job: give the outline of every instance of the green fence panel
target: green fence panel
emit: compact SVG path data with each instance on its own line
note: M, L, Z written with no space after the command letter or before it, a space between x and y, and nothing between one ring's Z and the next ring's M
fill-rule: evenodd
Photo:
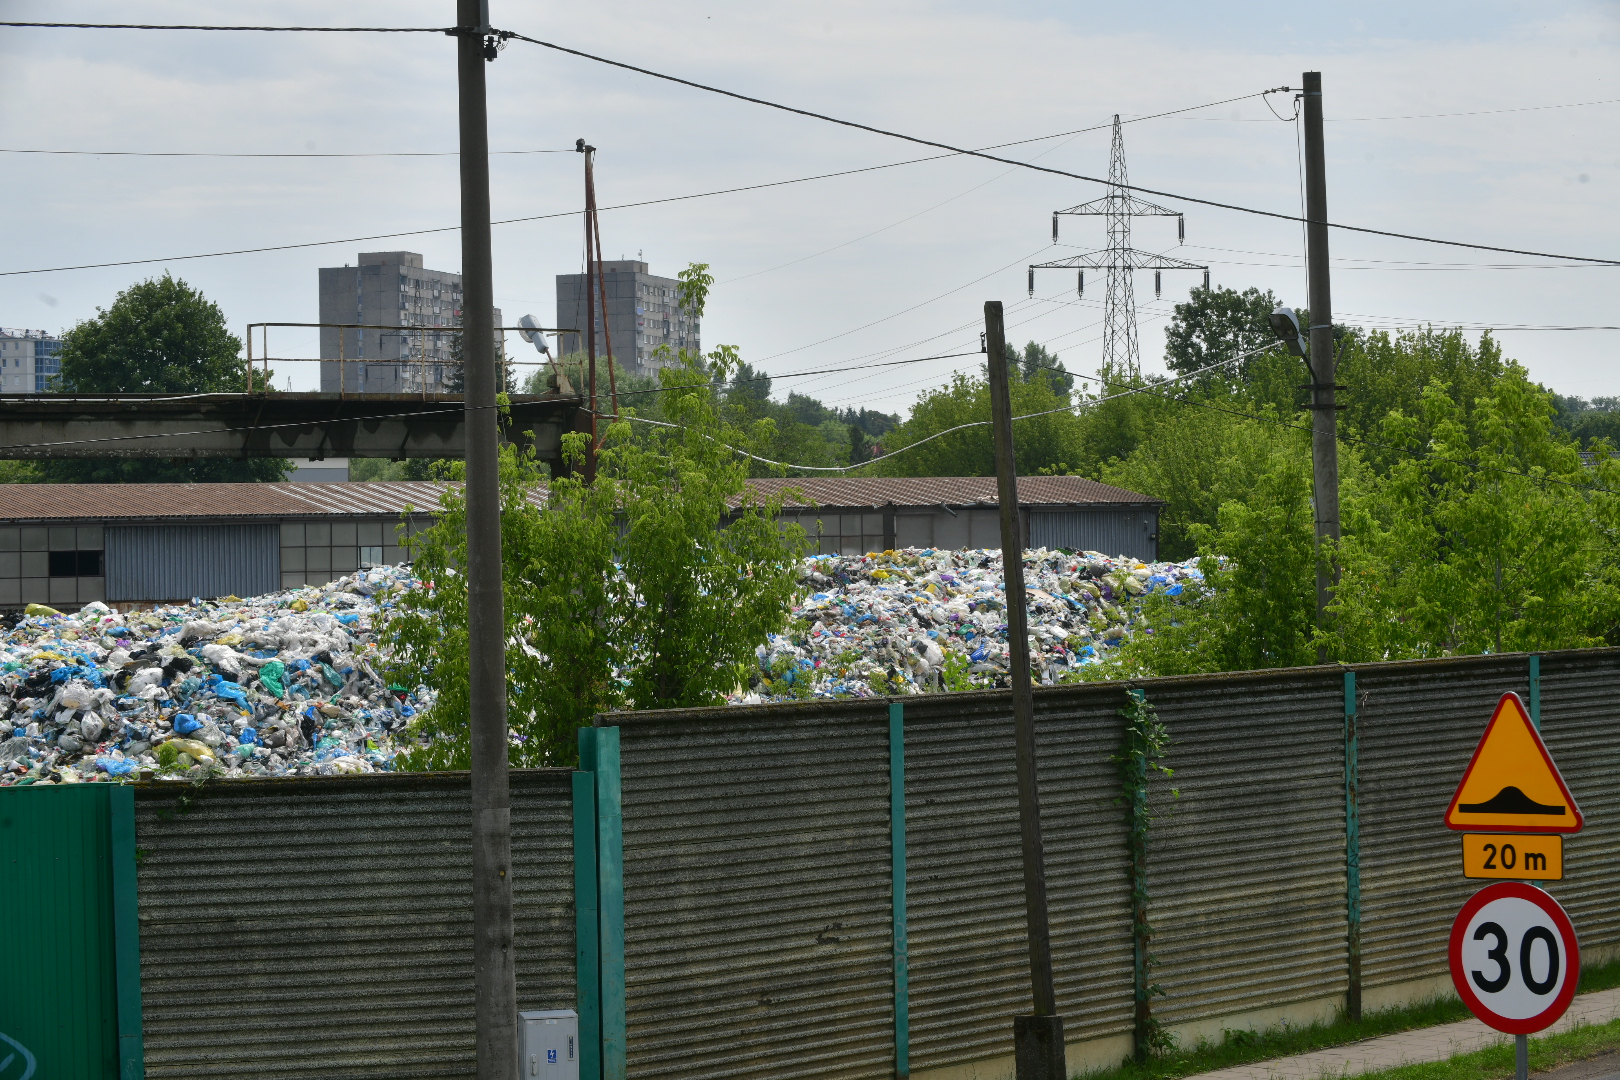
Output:
M120 1076L117 941L111 848L110 797L120 792L114 784L37 785L0 791L0 907L8 916L6 975L0 993L0 1064L0 1077L23 1076L32 1062L35 1077L115 1077Z

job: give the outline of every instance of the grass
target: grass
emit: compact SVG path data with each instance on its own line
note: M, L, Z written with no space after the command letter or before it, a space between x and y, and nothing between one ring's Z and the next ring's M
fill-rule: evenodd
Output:
M1141 1064L1129 1060L1118 1066L1084 1073L1085 1080L1171 1080L1228 1067L1301 1054L1391 1034L1467 1019L1470 1015L1465 1006L1453 996L1364 1014L1359 1022L1343 1016L1298 1027L1284 1025L1259 1031L1227 1029L1221 1042L1202 1041L1194 1046L1172 1049ZM1513 1074L1513 1049L1511 1045L1457 1057L1449 1062L1410 1066L1375 1075L1382 1080L1477 1080ZM1531 1041L1531 1065L1533 1070L1589 1056L1620 1046L1620 1023L1616 1022ZM1589 993L1620 986L1620 960L1583 969L1578 992ZM1547 1064L1538 1064L1537 1052L1549 1055ZM1505 1053L1505 1072L1497 1058ZM1454 1065L1462 1072L1446 1072Z
M1515 1075L1515 1046L1511 1042L1483 1050L1455 1056L1445 1061L1415 1064L1363 1075L1357 1080L1499 1080ZM1620 1049L1620 1019L1599 1025L1585 1025L1564 1033L1529 1040L1529 1068L1532 1073L1541 1072L1566 1064Z

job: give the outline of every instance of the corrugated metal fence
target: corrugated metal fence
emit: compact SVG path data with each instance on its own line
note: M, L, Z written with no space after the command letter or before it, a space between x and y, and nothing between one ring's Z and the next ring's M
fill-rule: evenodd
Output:
M143 784L136 800L142 985L147 1077L373 1078L473 1075L470 804L466 774L221 782L198 788ZM566 1008L574 1005L571 786L567 769L512 773L513 868L520 1009Z
M986 692L904 698L896 728L885 699L611 715L593 734L595 776L545 770L512 774L520 1007L579 1007L601 1048L601 1077L890 1077L904 1060L915 1075L980 1061L989 1076L1007 1065L1012 1016L1030 1010L1009 694ZM1480 884L1466 880L1442 813L1501 693L1524 695L1589 824L1567 843L1567 878L1549 889L1568 907L1588 958L1620 950L1620 650L1604 650L1156 679L1135 684L1168 728L1171 776L1154 780L1147 871L1157 1020L1191 1034L1325 1014L1353 994L1352 944L1360 941L1360 986L1373 1006L1444 988L1446 935L1457 908ZM470 1075L472 1068L469 811L466 775L395 775L138 787L135 805L145 1058L149 1076L377 1077ZM1068 1038L1123 1057L1136 1021L1127 829L1118 764L1128 686L1093 684L1038 689L1035 695L1057 994ZM579 910L581 973L576 1000L574 890L582 880L593 890ZM0 823L17 802L52 792L0 792ZM891 757L903 767L903 799L891 802Z
M622 745L628 1075L633 1076L892 1077L899 1043L907 1044L912 1072L1008 1057L1012 1015L1030 1010L1009 695L999 692L904 698L905 856L910 1024L897 1023L892 947L887 702L874 700L610 715ZM1331 1013L1350 993L1351 895L1360 902L1361 986L1374 1004L1434 992L1446 974L1445 938L1460 903L1483 883L1462 878L1457 839L1441 822L1447 802L1502 692L1541 700L1544 735L1590 823L1568 846L1566 879L1550 889L1568 908L1588 954L1619 947L1620 820L1620 649L1509 656L1143 680L1137 683L1168 728L1170 777L1155 780L1148 868L1156 1019L1192 1032ZM1039 688L1035 695L1057 996L1070 1042L1117 1037L1128 1052L1134 1002L1126 820L1114 757L1124 736L1125 685ZM1348 870L1347 763L1358 764L1359 876ZM1346 686L1352 673L1359 750L1348 751Z

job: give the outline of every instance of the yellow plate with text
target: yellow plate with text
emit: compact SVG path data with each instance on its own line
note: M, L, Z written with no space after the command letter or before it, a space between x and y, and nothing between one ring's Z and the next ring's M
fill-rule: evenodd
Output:
M1563 876L1562 853L1562 837L1554 834L1487 834L1465 833L1463 837L1464 877L1476 878L1530 880L1561 880Z

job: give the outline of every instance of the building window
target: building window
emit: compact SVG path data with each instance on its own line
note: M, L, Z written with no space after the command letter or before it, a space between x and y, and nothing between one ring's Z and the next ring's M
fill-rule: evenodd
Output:
M361 546L359 554L359 561L361 569L368 569L378 566L386 565L384 561L383 546Z
M103 552L99 550L89 551L62 550L49 552L48 573L50 577L97 577L102 576Z

